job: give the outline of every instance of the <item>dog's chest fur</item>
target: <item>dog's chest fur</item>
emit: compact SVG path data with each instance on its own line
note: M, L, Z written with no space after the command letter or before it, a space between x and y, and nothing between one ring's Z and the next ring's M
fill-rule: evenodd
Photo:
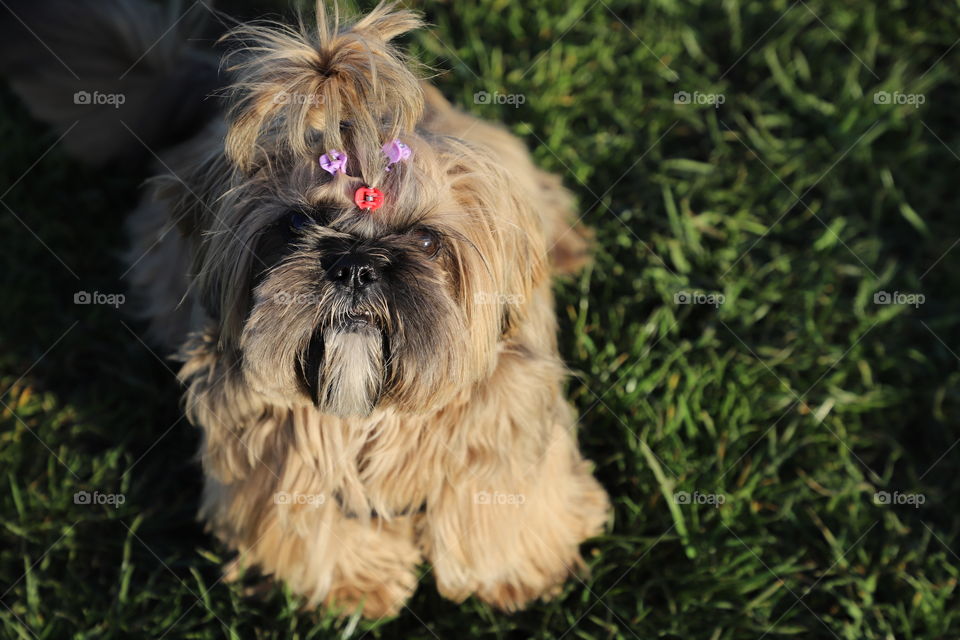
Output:
M379 411L366 418L342 419L323 414L308 406L292 410L289 425L292 435L283 468L292 472L290 480L302 487L303 473L317 474L313 481L327 497L336 500L344 514L352 517L367 513L386 516L414 513L448 487L449 482L467 472L479 478L492 470L515 464L519 477L536 467L536 456L542 451L549 423L539 428L530 428L552 412L551 407L561 407L558 384L532 389L524 406L508 405L498 400L522 386L533 369L545 378L553 373L557 364L547 359L541 360L526 351L504 351L493 376L436 413L420 415L401 414L391 410ZM285 478L280 478L278 490L284 491ZM511 442L511 450L503 450L502 442ZM556 415L557 423L568 417ZM492 434L490 424L497 426Z

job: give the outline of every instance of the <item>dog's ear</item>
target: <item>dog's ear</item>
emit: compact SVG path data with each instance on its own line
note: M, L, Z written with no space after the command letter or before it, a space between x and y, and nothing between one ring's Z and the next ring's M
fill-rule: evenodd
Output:
M416 13L395 9L393 4L382 4L354 24L345 24L318 2L316 29L296 29L276 24L243 25L225 36L234 47L226 59L234 80L230 90L233 103L229 116L230 127L226 142L227 154L245 172L261 161L264 148L273 153L289 152L301 156L309 154L321 139L325 148L349 149L362 174L370 176L383 170L384 160L378 152L383 139L391 139L413 129L423 110L422 88L407 59L390 41L422 24ZM351 140L343 140L341 128L348 132Z
M473 338L465 351L470 363L491 363L489 355L497 353L497 342L512 335L543 302L538 297L549 276L547 229L538 205L517 183L516 178L507 171L495 154L476 144L446 139L442 155L445 182L456 202L452 218L460 216L451 233L459 240L451 247L456 267L455 277L462 297L468 334Z
M231 187L236 182L236 170L223 154L222 138L210 143L204 141L203 146L193 145L175 150L166 160L176 168L150 179L151 197L162 204L168 212L167 228L176 229L191 249L192 255L188 265L191 287L196 287L196 294L208 316L221 322L223 338L230 338L236 335L243 318L235 317L244 314L247 306L242 297L249 294L247 273L252 259L250 248L244 244L239 231L224 228L224 209L236 209L243 204L237 202L235 192ZM239 239L244 246L237 256L224 251L224 233L231 239ZM212 272L232 265L231 274L233 278L226 282Z
M178 375L186 390L184 397L186 415L192 423L203 428L203 439L200 454L205 472L226 484L244 477L256 466L263 463L274 464L273 460L289 426L286 416L275 409L245 383L239 356L235 351L223 351L218 345L218 337L213 334L196 334L178 355L184 363Z

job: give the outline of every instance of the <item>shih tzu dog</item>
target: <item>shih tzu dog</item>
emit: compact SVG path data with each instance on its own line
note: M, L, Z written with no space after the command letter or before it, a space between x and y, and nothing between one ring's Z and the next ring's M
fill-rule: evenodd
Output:
M374 617L397 614L416 587L418 564L431 562L440 593L458 602L472 595L509 612L555 593L570 574L583 568L578 545L601 531L609 515L609 501L575 444L575 414L561 392L565 373L558 351L551 276L579 268L588 243L558 178L538 170L519 140L501 128L458 111L424 80L391 41L422 25L415 13L382 4L358 19L343 20L336 9L319 6L309 25L239 24L230 30L221 72L215 55L188 46L184 30L150 3L126 0L14 3L41 25L4 45L9 80L37 116L63 128L81 123L63 139L67 148L94 163L148 150L157 174L130 219L129 289L138 296L154 342L180 355L187 415L203 432L200 455L206 482L199 515L216 536L239 553L230 573L250 566L289 585L308 605ZM219 110L217 82L229 106Z

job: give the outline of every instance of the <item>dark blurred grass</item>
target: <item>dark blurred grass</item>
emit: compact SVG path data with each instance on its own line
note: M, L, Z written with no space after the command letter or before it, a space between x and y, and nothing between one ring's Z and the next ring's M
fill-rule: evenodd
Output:
M958 324L958 168L958 3L778 2L509 2L416 2L436 28L411 38L412 52L439 72L435 80L447 96L479 116L502 121L527 140L541 166L562 174L598 238L597 262L579 279L559 286L563 352L574 372L568 390L583 414L581 440L616 504L616 527L584 549L593 573L585 585L572 580L560 599L509 617L471 601L459 606L438 598L428 572L407 613L374 626L296 612L296 603L278 589L265 600L244 599L240 588L217 583L223 551L193 521L200 473L191 460L198 437L180 417L174 376L137 338L142 328L111 308L73 305L76 290L119 292L121 225L141 178L136 166L100 172L78 166L55 149L24 175L57 138L28 117L8 90L0 94L0 191L8 209L0 207L1 393L0 459L6 484L0 545L1 622L8 637L310 638L335 636L561 638L956 638L958 554ZM119 508L74 505L73 493L81 489L124 493L128 500ZM923 293L920 307L874 304L875 291ZM923 495L924 505L875 505L876 491ZM923 95L920 107L875 103L877 91ZM721 306L675 304L676 293L722 293ZM722 506L676 504L677 491L725 496ZM479 91L525 96L520 106L473 103ZM722 106L675 103L677 92L724 95ZM237 4L247 16L284 7L252 1Z

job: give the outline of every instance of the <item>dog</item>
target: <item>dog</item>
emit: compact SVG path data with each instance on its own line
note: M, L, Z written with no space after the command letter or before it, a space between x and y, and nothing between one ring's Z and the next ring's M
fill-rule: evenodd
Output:
M36 115L65 131L72 120L94 124L64 137L66 148L89 162L104 163L147 152L155 174L129 220L128 283L153 342L180 358L186 415L203 432L199 455L205 479L199 515L210 531L238 555L226 571L233 578L252 568L289 586L308 606L376 618L398 614L417 586L417 566L430 562L440 594L459 603L471 595L508 612L556 594L570 575L585 570L578 546L602 531L610 516L610 501L576 446L574 410L562 395L565 370L558 351L552 277L577 271L588 257L589 232L576 224L572 198L557 177L539 170L520 141L501 127L455 109L394 42L422 25L419 15L386 3L349 20L320 2L309 24L239 23L225 35L222 73L215 53L197 49L182 26L148 2L75 0L71 2L15 4L49 52L24 35L7 39L4 73ZM118 45L116 53L89 53L92 38ZM69 92L92 99L68 102Z

